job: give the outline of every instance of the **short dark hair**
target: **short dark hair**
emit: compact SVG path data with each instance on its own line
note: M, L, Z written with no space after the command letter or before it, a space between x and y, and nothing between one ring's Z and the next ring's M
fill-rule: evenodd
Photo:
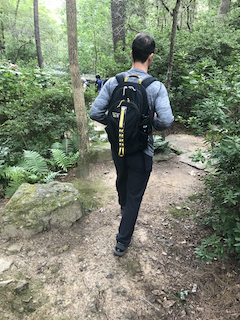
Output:
M153 37L148 34L144 33L138 33L135 37L132 44L132 48L133 60L135 62L139 62L144 63L147 59L151 53L154 53L155 47L155 42L153 38Z

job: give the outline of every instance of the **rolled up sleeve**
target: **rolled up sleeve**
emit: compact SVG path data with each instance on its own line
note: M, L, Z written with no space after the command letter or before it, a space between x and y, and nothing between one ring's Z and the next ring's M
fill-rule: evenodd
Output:
M170 104L170 103L167 91L165 87L162 83L156 82L158 83L153 83L155 86L155 88L152 86L151 90L149 93L151 94L151 91L154 92L155 89L155 98L155 99L151 101L153 105L154 110L157 115L158 116L153 118L153 128L159 131L162 131L170 127L174 120L174 118ZM156 93L156 86L158 85L157 96Z
M96 121L105 125L107 125L106 113L110 99L110 89L111 83L110 79L103 87L91 107L90 112L89 110L89 115L91 119Z

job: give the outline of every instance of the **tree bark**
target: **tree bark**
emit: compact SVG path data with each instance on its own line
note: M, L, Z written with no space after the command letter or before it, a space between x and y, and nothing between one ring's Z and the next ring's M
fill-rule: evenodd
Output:
M16 26L16 22L17 18L18 9L20 1L21 0L18 0L17 3L16 9L15 12L14 24L14 28Z
M231 0L221 0L221 2L220 7L218 12L218 16L222 15L226 15L228 12L231 2Z
M77 123L78 132L79 140L79 156L77 172L77 177L82 178L86 177L89 173L89 142L88 131L87 118L85 106L84 95L81 79L78 52L77 25L77 19L76 0L66 0L67 31L68 39L68 46L69 62L73 94L75 111Z
M4 25L2 20L1 23L1 30L0 45L0 52L3 51L4 53L5 47L5 42L4 29Z
M39 26L38 6L38 0L34 0L34 25L35 37L36 47L38 62L38 66L41 68L43 68L43 59L41 49L40 37Z
M170 86L172 74L173 65L174 61L174 51L175 39L177 27L177 22L179 9L181 1L182 0L177 0L176 3L175 7L173 10L173 18L172 29L171 38L170 51L169 64L168 68L166 81L165 85L168 92L170 91Z
M119 41L122 41L122 50L125 50L125 20L126 16L125 11L125 1L127 0L111 0L111 8L112 28L112 34L114 50L114 54L116 51ZM118 58L115 53L115 57L117 61L119 59Z

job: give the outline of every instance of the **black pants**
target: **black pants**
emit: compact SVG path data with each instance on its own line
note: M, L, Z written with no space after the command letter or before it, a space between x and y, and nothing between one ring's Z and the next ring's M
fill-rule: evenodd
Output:
M152 169L152 157L146 155L143 151L139 151L133 154L120 157L112 150L112 155L115 165L117 173L116 188L117 188L119 203L121 207L124 207L124 211L122 217L119 228L119 231L117 235L116 240L122 243L127 247L131 241L132 236L137 218L140 206Z

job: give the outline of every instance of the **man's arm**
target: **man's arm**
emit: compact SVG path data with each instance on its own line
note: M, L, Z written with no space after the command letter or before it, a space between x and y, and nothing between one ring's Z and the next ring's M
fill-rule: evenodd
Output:
M155 93L156 100L155 98L154 108L155 114L155 115L153 119L153 126L156 130L161 131L162 131L166 129L171 126L171 125L174 120L174 116L173 116L167 91L165 87L161 82L160 84L160 89L158 84L158 88L157 97ZM156 86L159 82L155 84L155 89L157 89ZM151 88L151 90L154 90L154 88Z
M107 125L106 114L107 109L110 99L110 79L102 88L99 94L95 100L89 112L89 115L91 119L96 121L105 125Z

